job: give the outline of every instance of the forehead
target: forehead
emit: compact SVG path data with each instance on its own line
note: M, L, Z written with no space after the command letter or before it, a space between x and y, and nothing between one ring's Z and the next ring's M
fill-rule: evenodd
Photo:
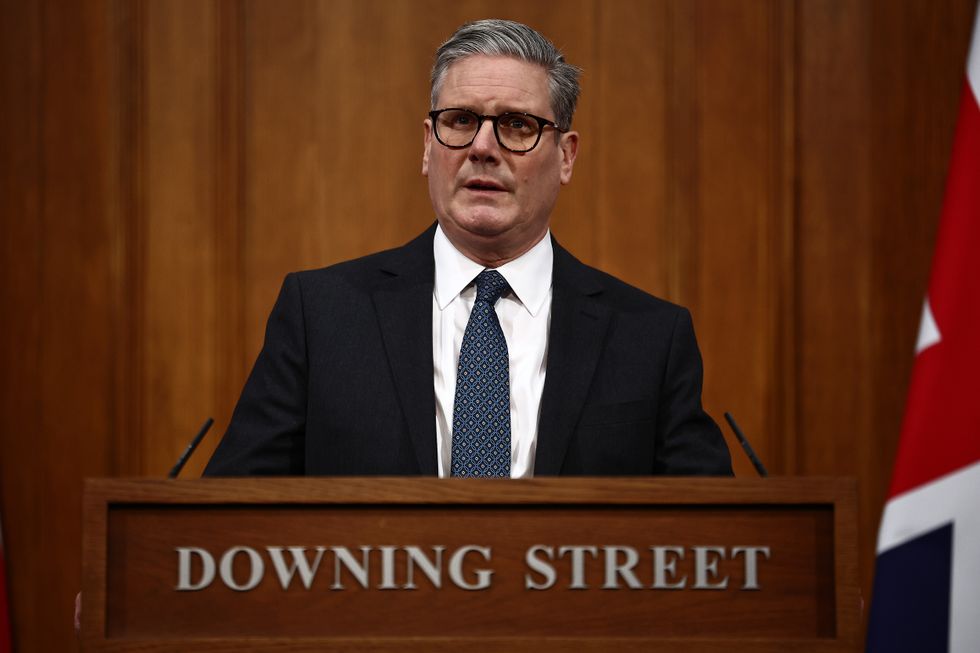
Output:
M476 109L482 112L495 112L503 110L519 110L547 117L551 115L547 73L543 67L513 58L475 55L456 62L449 67L439 91L439 107L453 106Z

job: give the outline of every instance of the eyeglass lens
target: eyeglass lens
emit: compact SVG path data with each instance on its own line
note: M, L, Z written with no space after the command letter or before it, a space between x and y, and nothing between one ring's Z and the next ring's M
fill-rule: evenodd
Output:
M436 136L446 145L452 147L463 147L469 145L474 139L481 124L479 115L471 111L460 109L450 109L439 114L435 122ZM541 127L538 121L531 117L516 113L501 114L497 119L496 132L500 144L510 150L525 151L535 147Z

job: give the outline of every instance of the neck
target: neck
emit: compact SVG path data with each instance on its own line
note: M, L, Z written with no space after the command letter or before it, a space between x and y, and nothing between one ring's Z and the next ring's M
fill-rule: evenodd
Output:
M534 239L522 243L516 247L509 247L499 242L499 238L491 237L477 237L477 243L468 238L465 242L458 238L454 237L450 230L442 229L449 241L458 251L471 260L487 268L498 268L522 256L540 242L548 232L546 229Z

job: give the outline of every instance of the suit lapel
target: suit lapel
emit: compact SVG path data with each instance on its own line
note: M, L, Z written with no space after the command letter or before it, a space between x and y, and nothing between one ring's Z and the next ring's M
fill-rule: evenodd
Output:
M404 247L401 252L402 256L382 270L386 277L373 292L373 299L394 382L417 457L421 474L435 476L437 471L432 343L432 295L434 278L432 248L433 227Z
M542 398L534 472L536 476L559 475L572 435L585 402L602 349L610 315L609 309L594 298L601 293L601 286L588 268L579 262L555 242L552 312L545 383Z
M539 476L559 475L572 435L585 402L601 352L610 317L609 309L595 299L603 289L591 270L579 262L555 242L552 312L545 386L543 390L534 473ZM384 344L398 395L416 454L421 474L435 476L437 471L432 345L432 299L434 272L432 249L434 226L399 251L400 256L382 269L384 277L372 293Z

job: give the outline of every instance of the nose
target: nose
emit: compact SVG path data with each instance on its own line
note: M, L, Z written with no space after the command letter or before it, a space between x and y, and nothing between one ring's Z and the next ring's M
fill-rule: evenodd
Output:
M486 160L495 161L499 159L500 151L500 147L495 135L492 122L489 120L484 120L480 126L476 135L469 149L469 156L471 160L478 161L484 161Z

